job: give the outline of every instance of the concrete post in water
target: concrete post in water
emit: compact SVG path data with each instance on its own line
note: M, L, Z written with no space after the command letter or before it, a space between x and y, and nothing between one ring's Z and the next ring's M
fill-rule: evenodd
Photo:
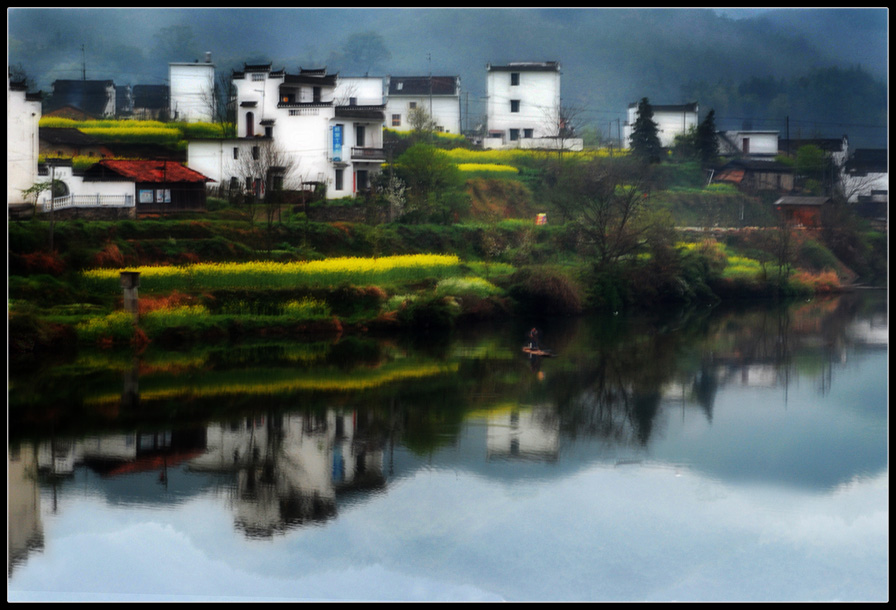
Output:
M120 274L120 281L123 291L123 305L125 310L133 314L136 320L138 312L138 295L139 279L140 273L132 271L122 271Z

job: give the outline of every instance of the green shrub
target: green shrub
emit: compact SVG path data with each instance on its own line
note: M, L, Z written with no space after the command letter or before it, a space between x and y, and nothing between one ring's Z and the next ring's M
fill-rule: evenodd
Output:
M825 246L818 242L810 239L805 241L800 247L797 254L797 258L799 265L813 271L832 270L836 270L840 264L837 258Z
M501 289L485 279L473 276L468 276L464 277L448 278L439 281L435 290L435 294L440 297L451 296L465 297L466 296L474 296L480 299L498 295L502 293Z
M461 310L457 302L452 297L441 297L418 298L406 301L398 311L398 320L407 327L417 329L442 329L451 327Z
M524 310L550 315L568 315L581 313L583 309L584 298L581 290L565 273L555 268L547 267L529 267L516 272L510 279L511 286L509 290L510 295L517 301Z
M132 314L122 311L108 314L104 316L91 318L76 325L75 329L79 342L96 343L106 341L110 341L117 344L130 342L133 338L135 331L134 318Z

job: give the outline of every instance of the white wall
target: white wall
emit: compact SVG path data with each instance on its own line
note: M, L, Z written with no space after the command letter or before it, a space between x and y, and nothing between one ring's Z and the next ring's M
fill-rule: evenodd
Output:
M417 108L423 108L434 120L440 132L461 134L460 105L458 96L429 96L393 96L387 100L385 115L385 127L397 131L409 131L413 129L410 121L411 103L415 103ZM393 115L399 115L400 125L393 125Z
M350 98L355 98L355 104L360 106L371 105L382 105L385 95L384 91L385 81L383 77L338 77L334 97L337 105L350 105Z
M41 117L41 103L37 101L26 101L26 91L11 90L8 85L7 95L7 204L27 202L21 191L28 189L38 181L37 170L39 147L39 129L38 124Z
M211 63L169 63L170 115L177 120L192 122L202 121L211 122L214 117L214 92L215 66Z
M517 146L509 137L510 129L519 129L522 139L526 129L531 129L534 138L556 135L560 111L560 71L528 71L524 69L516 70L500 70L490 69L487 73L487 127L489 131L502 131L505 135L504 140L505 146ZM511 73L519 73L519 85L512 85ZM511 100L519 100L518 112L512 112Z
M653 108L653 120L657 125L657 132L661 145L665 148L672 147L676 136L685 134L689 129L698 127L698 113L683 109L666 111L661 109ZM623 128L623 148L631 148L631 137L635 123L638 117L638 109L636 105L628 107L628 119Z
M729 133L729 137L737 146L740 151L751 156L756 155L768 155L773 156L778 154L779 150L779 132L740 131L738 132ZM745 150L748 141L748 150Z
M851 204L858 202L859 196L864 196L871 195L872 191L888 191L888 173L869 173L863 176L853 175L844 172L840 175L843 183L843 190Z

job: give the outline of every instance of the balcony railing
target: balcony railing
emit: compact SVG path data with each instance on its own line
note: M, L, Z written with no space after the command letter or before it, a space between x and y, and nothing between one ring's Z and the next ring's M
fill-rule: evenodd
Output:
M135 203L133 195L108 195L97 194L95 195L70 195L54 198L51 203L50 198L46 198L39 203L39 212L48 212L52 210L59 210L69 208L125 208L134 207Z
M385 154L384 149L380 148L358 147L352 147L351 152L351 157L353 160L372 161L385 161Z

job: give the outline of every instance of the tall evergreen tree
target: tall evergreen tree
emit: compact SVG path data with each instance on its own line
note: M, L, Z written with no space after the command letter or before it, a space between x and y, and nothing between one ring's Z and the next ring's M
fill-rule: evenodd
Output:
M705 118L698 126L696 132L695 145L697 153L702 163L707 164L713 163L719 157L719 145L716 133L716 128L714 120L714 109L711 109Z
M633 156L646 163L660 163L662 156L662 147L658 135L658 125L653 119L653 110L646 97L639 102L637 116L633 128L631 138L631 148Z

